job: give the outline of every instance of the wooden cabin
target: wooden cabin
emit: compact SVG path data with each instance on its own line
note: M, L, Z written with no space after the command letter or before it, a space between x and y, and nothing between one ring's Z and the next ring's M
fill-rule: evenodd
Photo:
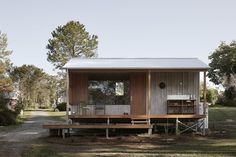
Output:
M200 73L203 73L204 86L206 83L206 73L208 66L197 58L96 58L88 59L72 58L64 67L67 71L67 80L68 86L67 90L68 96L67 107L68 118L74 122L80 124L87 124L93 128L106 123L107 125L115 124L114 128L119 128L119 124L125 124L129 127L136 126L135 124L143 125L147 124L152 126L160 121L164 120L165 122L169 119L174 119L174 123L178 124L178 122L188 120L198 121L205 118L205 100L204 98L203 108L200 104ZM95 124L97 126L91 126L91 124Z

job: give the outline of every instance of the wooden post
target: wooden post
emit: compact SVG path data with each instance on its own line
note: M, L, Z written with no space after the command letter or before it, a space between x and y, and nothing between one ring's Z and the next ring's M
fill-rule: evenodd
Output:
M148 74L148 115L150 115L151 103L151 73L149 69Z
M151 72L149 69L148 74L148 113L149 117L148 121L149 125L151 125L151 121L150 116L151 112L150 114L151 106ZM151 135L152 133L152 128L149 128L148 130L148 134Z
M165 130L166 128L165 132L166 136L166 141L168 144L168 124L169 126L168 117L167 119L167 123L165 124L167 124Z
M106 128L106 139L110 138L109 137L109 130L110 129ZM110 120L108 116L107 121L107 125L110 125Z
M66 73L67 73L66 76L66 99L67 103L66 112L66 116L68 122L68 116L69 108L68 110L69 104L69 71L67 68Z
M204 85L203 89L204 87L203 92L203 114L206 115L206 71L204 71Z
M167 119L167 136L168 138L168 133L169 121L167 117Z
M176 135L179 135L179 129L178 124L179 122L177 117L176 120Z
M206 131L205 126L206 128L205 123L205 117L203 120L203 131L202 129L203 133L204 137L206 135Z
M65 130L66 129L62 128L62 138L65 139Z

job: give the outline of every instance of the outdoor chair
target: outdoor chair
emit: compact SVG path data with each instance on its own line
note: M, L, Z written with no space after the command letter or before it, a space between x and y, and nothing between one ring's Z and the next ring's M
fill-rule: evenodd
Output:
M86 102L80 102L79 105L79 114L82 115L88 115L90 109L91 111L91 109L89 106L88 107Z
M105 115L105 105L103 104L95 104L95 115Z

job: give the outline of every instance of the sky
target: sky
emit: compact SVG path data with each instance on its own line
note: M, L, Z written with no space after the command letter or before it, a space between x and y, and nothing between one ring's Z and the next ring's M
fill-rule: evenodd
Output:
M12 62L17 66L25 64L32 64L43 69L50 74L55 74L53 65L47 61L47 51L46 46L51 36L51 32L61 25L65 24L69 21L74 20L84 24L88 32L98 36L98 56L101 57L165 57L196 57L208 64L209 62L208 57L219 45L221 41L230 42L236 39L236 1L234 0L173 0L82 0L16 0L0 0L0 31L7 34L8 38L8 49L13 50L11 57Z

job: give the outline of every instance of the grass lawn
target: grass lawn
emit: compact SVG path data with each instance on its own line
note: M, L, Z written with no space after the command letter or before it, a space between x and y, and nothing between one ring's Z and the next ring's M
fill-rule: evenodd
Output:
M108 140L103 137L96 136L74 137L64 139L51 137L39 139L36 143L27 146L24 151L22 157L39 157L43 156L62 157L85 156L135 156L146 156L180 156L189 157L212 156L220 157L221 156L236 156L236 107L211 107L209 110L209 126L210 128L209 135L204 137L196 134L186 134L178 136L170 135L167 137L163 134L155 134L150 137L139 137L134 135L126 136L112 137ZM57 119L63 119L55 112L50 114Z
M56 121L61 121L65 122L66 118L66 111L55 112L50 110L50 111L47 112L48 116L52 117L50 118Z

